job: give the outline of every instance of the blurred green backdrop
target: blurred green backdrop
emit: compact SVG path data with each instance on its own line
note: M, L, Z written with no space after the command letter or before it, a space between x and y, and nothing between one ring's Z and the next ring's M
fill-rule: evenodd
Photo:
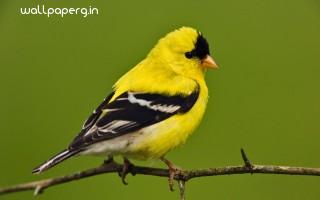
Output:
M87 157L74 158L39 176L31 175L31 169L65 147L78 132L84 120L111 89L112 84L123 74L143 58L161 36L183 25L192 26L202 31L211 45L212 53L221 68L217 71L211 71L206 75L211 96L207 113L201 126L185 145L168 154L168 158L183 168L199 168L242 164L239 149L244 146L250 159L255 163L320 167L319 147L320 133L320 5L318 0L280 0L259 1L255 0L201 1L174 1L170 0L154 1L79 1L1 0L0 17L0 110L1 134L0 157L0 185L4 186L49 177L61 175L99 165L103 158ZM187 184L187 199L258 199L262 200L277 199L320 199L319 177L267 175L234 175L196 179ZM129 185L124 187L116 174L95 177L51 188L45 191L38 199L178 199L178 192L169 192L166 178L159 178L142 176L128 177ZM48 18L44 16L23 16L19 14L20 7L32 7L42 3L48 7L97 7L101 13L84 18L80 15ZM2 199L33 199L31 191L0 197ZM165 167L159 162L138 162L147 166Z

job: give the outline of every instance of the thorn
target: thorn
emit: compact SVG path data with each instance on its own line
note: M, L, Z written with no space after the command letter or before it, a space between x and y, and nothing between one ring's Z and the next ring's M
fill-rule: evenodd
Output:
M244 162L245 166L246 167L251 170L253 169L253 166L247 156L243 148L241 148L241 155ZM252 175L252 172L251 173Z
M183 180L178 180L178 182L180 193L180 200L185 200L185 181Z

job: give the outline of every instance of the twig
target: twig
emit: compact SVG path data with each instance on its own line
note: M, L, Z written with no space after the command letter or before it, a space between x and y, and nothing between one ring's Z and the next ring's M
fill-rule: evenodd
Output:
M245 165L234 166L230 166L214 168L203 169L183 170L175 175L174 179L179 181L180 196L183 200L185 197L185 182L191 179L201 177L214 176L251 173L252 174L258 173L263 174L276 174L295 175L299 175L320 176L320 168L293 167L285 166L264 165L260 165L252 164L247 157L243 150L241 150L241 154ZM0 188L0 195L29 190L34 190L34 194L37 195L43 192L47 188L57 185L81 179L102 174L108 173L121 172L122 168L122 165L114 162L107 164L94 168L64 176L37 181L25 183L9 187ZM168 177L169 173L167 169L154 168L148 167L137 166L133 166L131 170L135 174L147 175L163 177Z
M185 200L185 181L183 180L178 180L178 184L180 192L180 200Z
M250 169L250 168L254 167L253 166L247 156L243 148L241 148L240 152L241 150L241 155L243 160L246 167Z

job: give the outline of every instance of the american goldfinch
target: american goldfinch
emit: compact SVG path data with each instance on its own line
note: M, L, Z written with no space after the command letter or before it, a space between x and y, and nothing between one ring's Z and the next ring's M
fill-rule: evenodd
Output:
M94 111L84 124L80 132L67 148L34 169L32 173L40 173L75 155L100 155L107 156L111 159L113 155L121 155L124 159L124 167L122 175L123 182L130 163L128 158L141 159L160 159L168 165L170 175L169 179L171 188L173 178L177 170L174 164L164 158L167 152L186 141L187 137L194 131L203 117L208 99L208 90L204 78L206 68L218 68L210 54L208 43L201 33L192 28L183 27L168 34L157 43L144 60L143 60L118 80L113 87L113 91Z

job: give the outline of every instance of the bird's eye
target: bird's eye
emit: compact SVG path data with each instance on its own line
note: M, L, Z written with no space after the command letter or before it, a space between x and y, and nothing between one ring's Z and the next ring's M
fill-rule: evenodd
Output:
M192 52L186 52L185 55L186 58L191 59L193 57Z

